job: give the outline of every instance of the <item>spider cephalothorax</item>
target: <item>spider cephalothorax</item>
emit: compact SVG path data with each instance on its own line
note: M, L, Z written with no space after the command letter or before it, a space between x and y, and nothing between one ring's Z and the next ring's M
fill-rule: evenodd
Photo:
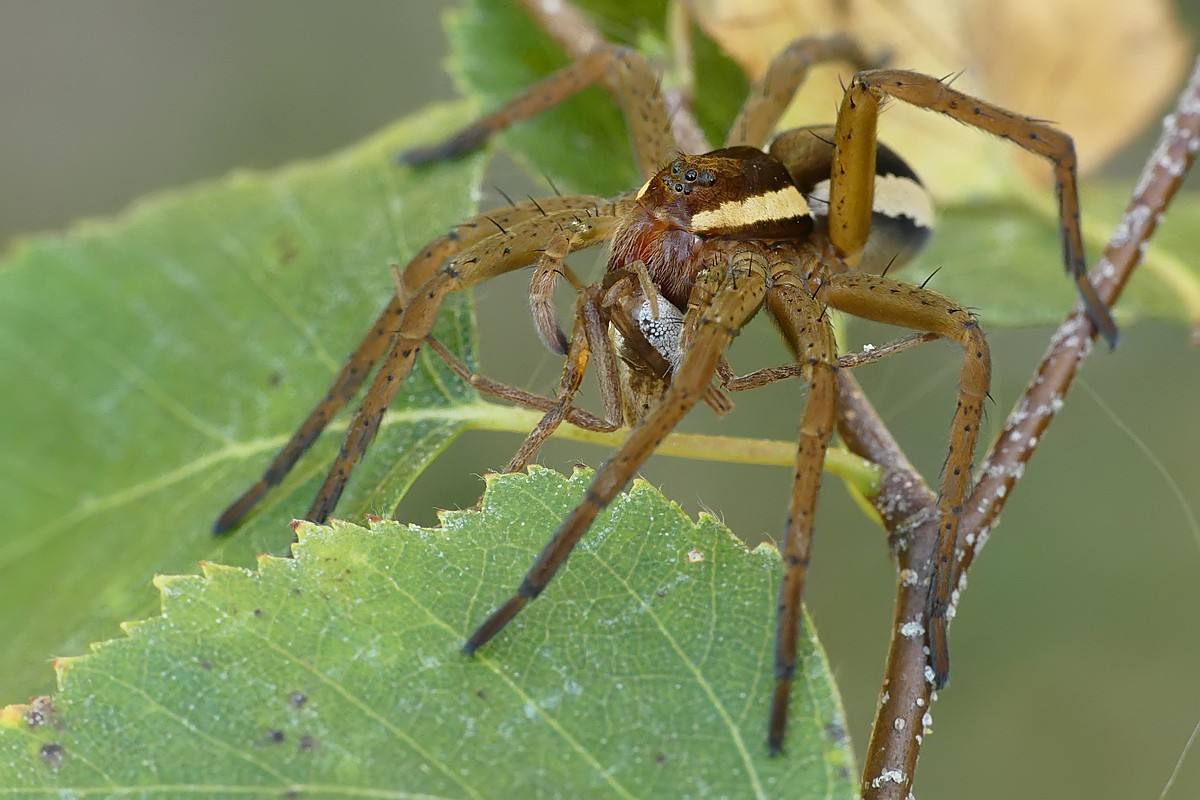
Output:
M1111 341L1116 330L1084 274L1072 140L1048 125L971 98L926 75L896 70L866 70L849 82L835 126L792 130L770 139L773 128L813 62L842 60L864 69L870 62L848 37L797 40L781 53L752 90L723 148L703 155L680 154L655 74L638 53L625 48L602 47L440 145L405 154L408 165L459 155L501 128L539 112L590 84L606 78L622 104L645 186L607 201L593 196L560 196L517 203L470 221L428 244L407 266L396 291L329 391L256 483L220 516L214 530L227 532L287 473L339 408L355 393L377 361L381 363L307 518L321 523L328 519L353 468L373 439L387 406L424 345L431 345L474 386L546 413L507 466L512 471L526 466L548 436L564 421L597 431L632 425L626 441L596 474L586 494L559 527L518 588L469 638L463 648L469 654L485 644L544 589L603 507L617 495L676 424L701 400L722 413L730 407L721 390L737 391L799 374L810 386L803 412L783 539L784 576L778 606L774 695L768 728L769 748L781 750L797 654L802 598L821 472L836 416L839 355L827 307L952 339L964 348L957 401L939 493L938 554L921 579L929 584L929 607L919 626L927 632L933 681L941 686L949 670L945 633L950 604L956 536L990 377L988 347L973 312L939 293L877 274L920 249L933 222L929 201L910 167L876 141L877 108L887 95L926 108L1008 139L1052 161L1058 181L1064 252L1092 320ZM500 274L533 265L530 301L536 331L549 349L566 356L555 398L545 398L471 374L430 336L440 307L448 295ZM737 377L723 361L729 342L762 308L772 317L795 361L791 368ZM584 286L564 264L570 252L611 241L609 266L600 282ZM562 275L579 291L569 335L559 327L550 295ZM598 417L573 406L586 369L599 378L604 414Z
M618 269L635 262L642 262L660 293L676 307L686 306L691 286L703 265L704 243L711 240L802 241L814 230L814 220L807 203L782 163L758 148L742 146L714 151L705 155L676 157L638 191L633 208L615 228L609 269Z

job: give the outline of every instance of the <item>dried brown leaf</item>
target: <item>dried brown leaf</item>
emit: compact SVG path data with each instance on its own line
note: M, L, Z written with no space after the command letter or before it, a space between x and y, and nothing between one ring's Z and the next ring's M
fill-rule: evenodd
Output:
M1083 170L1094 168L1149 122L1181 77L1188 47L1168 0L898 0L692 0L689 5L701 27L753 76L760 75L772 55L797 36L846 31L856 34L869 50L888 54L891 65L954 78L956 87L1032 116L1054 120L1077 139ZM986 191L1007 183L1014 150L976 132L921 111L893 104L881 124L881 137L920 167L923 179L943 198ZM847 66L818 69L787 118L789 124L824 122L834 117L840 82L850 77ZM1050 173L1038 162L1031 173L1045 180Z
M981 90L993 101L1034 116L1053 120L1075 137L1082 172L1095 169L1158 116L1179 85L1187 65L1189 45L1170 4L1164 1L1088 0L978 0L970 4L963 23L983 84Z

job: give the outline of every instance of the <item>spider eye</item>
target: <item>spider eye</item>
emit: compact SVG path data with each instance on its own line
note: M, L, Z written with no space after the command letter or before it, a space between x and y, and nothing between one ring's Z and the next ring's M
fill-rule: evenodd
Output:
M714 185L716 181L715 176L711 173L707 171L699 173L698 181L701 186L708 187Z
M678 175L681 170L681 165L677 162L672 164L672 168L671 170L673 175Z
M698 175L696 169L688 169L684 176L685 180L689 182L696 182Z

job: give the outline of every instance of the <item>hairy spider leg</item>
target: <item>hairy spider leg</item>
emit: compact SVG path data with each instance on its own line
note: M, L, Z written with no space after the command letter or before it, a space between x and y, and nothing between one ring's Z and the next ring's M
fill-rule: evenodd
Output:
M744 251L745 244L738 242L735 249L714 246L719 262L700 274L693 292L707 295L693 313L695 331L681 367L659 403L642 419L616 453L600 467L588 488L585 499L569 513L527 573L517 592L501 605L470 635L462 650L470 655L492 639L518 612L541 593L600 512L623 489L667 435L704 395L726 347L743 325L759 310L766 292L766 265L761 255Z
M524 92L444 141L402 153L397 158L400 163L413 165L457 157L480 147L493 135L514 124L538 115L602 80L611 85L615 97L622 107L639 167L645 177L653 176L678 147L671 133L669 116L658 88L659 77L637 50L615 45L607 45L591 51L579 60L533 85Z
M989 347L975 316L962 306L937 292L880 276L851 273L831 276L828 280L828 302L833 307L862 318L940 334L961 344L965 350L960 374L956 409L952 420L950 441L938 495L939 528L935 561L931 566L929 603L926 626L935 681L938 687L944 686L950 670L946 632L956 536L965 498L970 487L975 448L991 375Z
M1056 181L1064 259L1069 273L1074 275L1084 308L1099 332L1115 347L1118 332L1106 306L1099 300L1087 275L1079 215L1075 153L1072 138L1048 124L1019 115L956 91L934 77L900 70L875 70L857 74L845 93L837 122L833 178L830 193L829 236L851 264L861 251L870 225L869 204L873 182L878 109L888 95L1002 137L1052 162ZM964 445L974 445L979 420L960 419L968 386L960 386L960 409L954 421L954 433L967 427L963 441L952 440L939 497L938 541L930 584L928 634L936 686L943 687L948 679L949 661L946 617L951 601L959 512L968 488L973 455ZM984 353L975 361L986 361L987 348L981 333L972 335L979 344L963 341L968 353ZM970 391L986 395L987 382L970 386ZM960 314L976 332L978 327L964 310ZM969 376L964 365L963 380Z
M742 375L737 375L727 363L723 362L718 368L718 374L722 387L733 392L744 391L759 388L777 382L801 377L805 365L795 362L764 368ZM927 332L908 335L861 352L838 355L837 363L838 369L851 369L884 359L919 345L938 340L941 335Z
M612 349L607 336L608 319L600 307L600 288L598 284L582 288L577 299L575 321L564 365L556 392L557 400L528 435L504 469L505 472L516 472L526 468L546 441L569 415L575 398L580 388L591 356L595 352L605 359ZM616 405L617 416L606 419L606 432L621 428L623 421ZM614 370L608 378L612 383L605 393L611 393L618 388L616 375ZM602 367L599 373L603 387L606 372ZM605 413L611 413L615 410L610 407Z
M547 243L531 277L528 295L528 303L533 326L540 340L547 349L558 355L566 355L568 350L568 340L559 323L553 301L553 292L559 276L566 276L578 292L583 286L565 264L565 259L571 250L570 236L564 232L554 237Z
M761 148L769 141L784 113L807 78L810 68L825 62L838 61L846 62L856 70L863 70L877 65L867 56L856 41L848 35L841 34L827 37L805 37L793 41L772 59L762 77L755 82L728 133L725 146L746 145Z
M682 354L682 341L663 340L656 345L648 340L637 317L645 306L653 318L655 306L661 308L670 305L653 284L643 263L635 262L627 267L607 272L603 281L607 287L602 304L609 315L609 322L622 339L622 375L619 384L619 401L626 423L639 422L662 397ZM720 418L732 411L733 403L712 383L704 394L703 401ZM681 313L672 306L675 315ZM666 353L660 346L669 347ZM725 363L723 357L718 365Z
M591 209L604 205L607 201L596 196L553 196L539 201L525 201L478 216L458 225L450 232L432 241L408 263L402 275L403 288L395 293L352 353L326 393L276 455L260 478L220 514L213 527L214 535L224 534L235 528L270 489L279 484L325 428L334 415L356 394L375 364L388 349L395 336L407 298L417 291L448 258L493 236L500 230L515 228L523 222L566 211L584 215Z
M597 206L584 215L580 210L567 210L531 218L513 227L494 234L449 260L413 294L400 319L398 330L390 349L346 432L341 449L306 516L309 521L322 522L327 520L342 492L352 470L375 437L384 413L410 370L426 338L431 332L442 303L449 294L463 290L481 281L523 267L536 261L545 242L566 228L578 234L580 247L593 246L606 238L613 223L623 209L623 203L613 202Z
M856 264L868 233L875 162L875 149L878 109L888 95L920 108L942 113L960 122L998 136L1050 161L1055 175L1064 263L1069 274L1073 277L1089 319L1112 348L1117 344L1117 328L1106 305L1099 299L1089 279L1082 238L1076 172L1077 161L1072 138L1045 122L1020 115L955 90L937 78L902 70L872 70L858 73L847 88L838 117L834 177L830 201L830 237L851 266Z
M823 298L824 288L818 280L815 290L788 263L777 266L767 297L768 310L801 368L809 389L801 420L792 486L784 532L782 554L785 570L778 601L775 667L776 684L768 723L768 748L773 755L781 752L786 731L791 687L795 676L802 614L802 597L810 556L819 489L829 441L835 427L837 403L837 346Z
M474 372L459 358L435 337L431 336L426 338L429 346L459 378L479 392L516 405L540 411L551 411L558 401L554 398L534 393L524 389ZM613 428L607 421L585 410L573 407L566 411L566 421L575 426L586 430L600 432L610 432Z

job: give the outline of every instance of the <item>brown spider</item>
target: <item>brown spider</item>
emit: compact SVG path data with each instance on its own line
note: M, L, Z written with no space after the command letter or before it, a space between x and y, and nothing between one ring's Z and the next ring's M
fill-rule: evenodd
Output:
M544 589L603 507L617 495L687 412L702 399L721 414L730 407L720 388L739 391L800 373L809 384L782 547L785 570L778 607L775 690L767 735L772 754L782 749L801 618L801 603L822 469L836 412L839 354L826 308L953 339L966 350L938 501L940 519L937 555L926 576L930 585L926 624L934 681L942 686L950 669L945 634L957 529L990 377L989 347L973 313L937 292L872 273L911 256L925 241L931 222L928 197L907 165L875 139L878 109L887 95L1003 137L1052 161L1056 175L1065 260L1095 325L1112 343L1116 329L1086 276L1079 221L1072 139L1049 126L960 93L934 77L897 70L862 70L848 84L835 126L790 130L769 141L770 134L812 64L838 59L863 68L870 63L850 38L801 38L778 55L745 102L723 148L701 156L679 153L655 74L637 51L603 46L438 146L405 154L410 165L458 155L479 146L498 129L534 115L601 79L612 85L623 109L646 185L610 200L587 196L561 196L525 202L475 218L430 243L403 271L394 296L321 401L270 465L263 477L221 515L214 531L227 532L287 473L340 407L354 395L377 360L384 360L346 434L340 451L306 518L326 522L355 466L373 440L387 407L427 341L477 388L547 412L507 467L521 470L563 420L597 431L633 425L626 441L597 472L585 496L549 541L515 594L482 623L463 646L468 655L484 645ZM567 357L555 400L474 376L430 336L443 299L491 277L535 264L529 299L536 330L548 348ZM736 377L723 358L736 333L764 306L795 358L791 367ZM563 262L569 253L609 241L608 271L597 284L583 285ZM579 292L570 337L559 328L549 297L559 275L568 278ZM600 378L604 418L577 409L572 405L589 362Z

